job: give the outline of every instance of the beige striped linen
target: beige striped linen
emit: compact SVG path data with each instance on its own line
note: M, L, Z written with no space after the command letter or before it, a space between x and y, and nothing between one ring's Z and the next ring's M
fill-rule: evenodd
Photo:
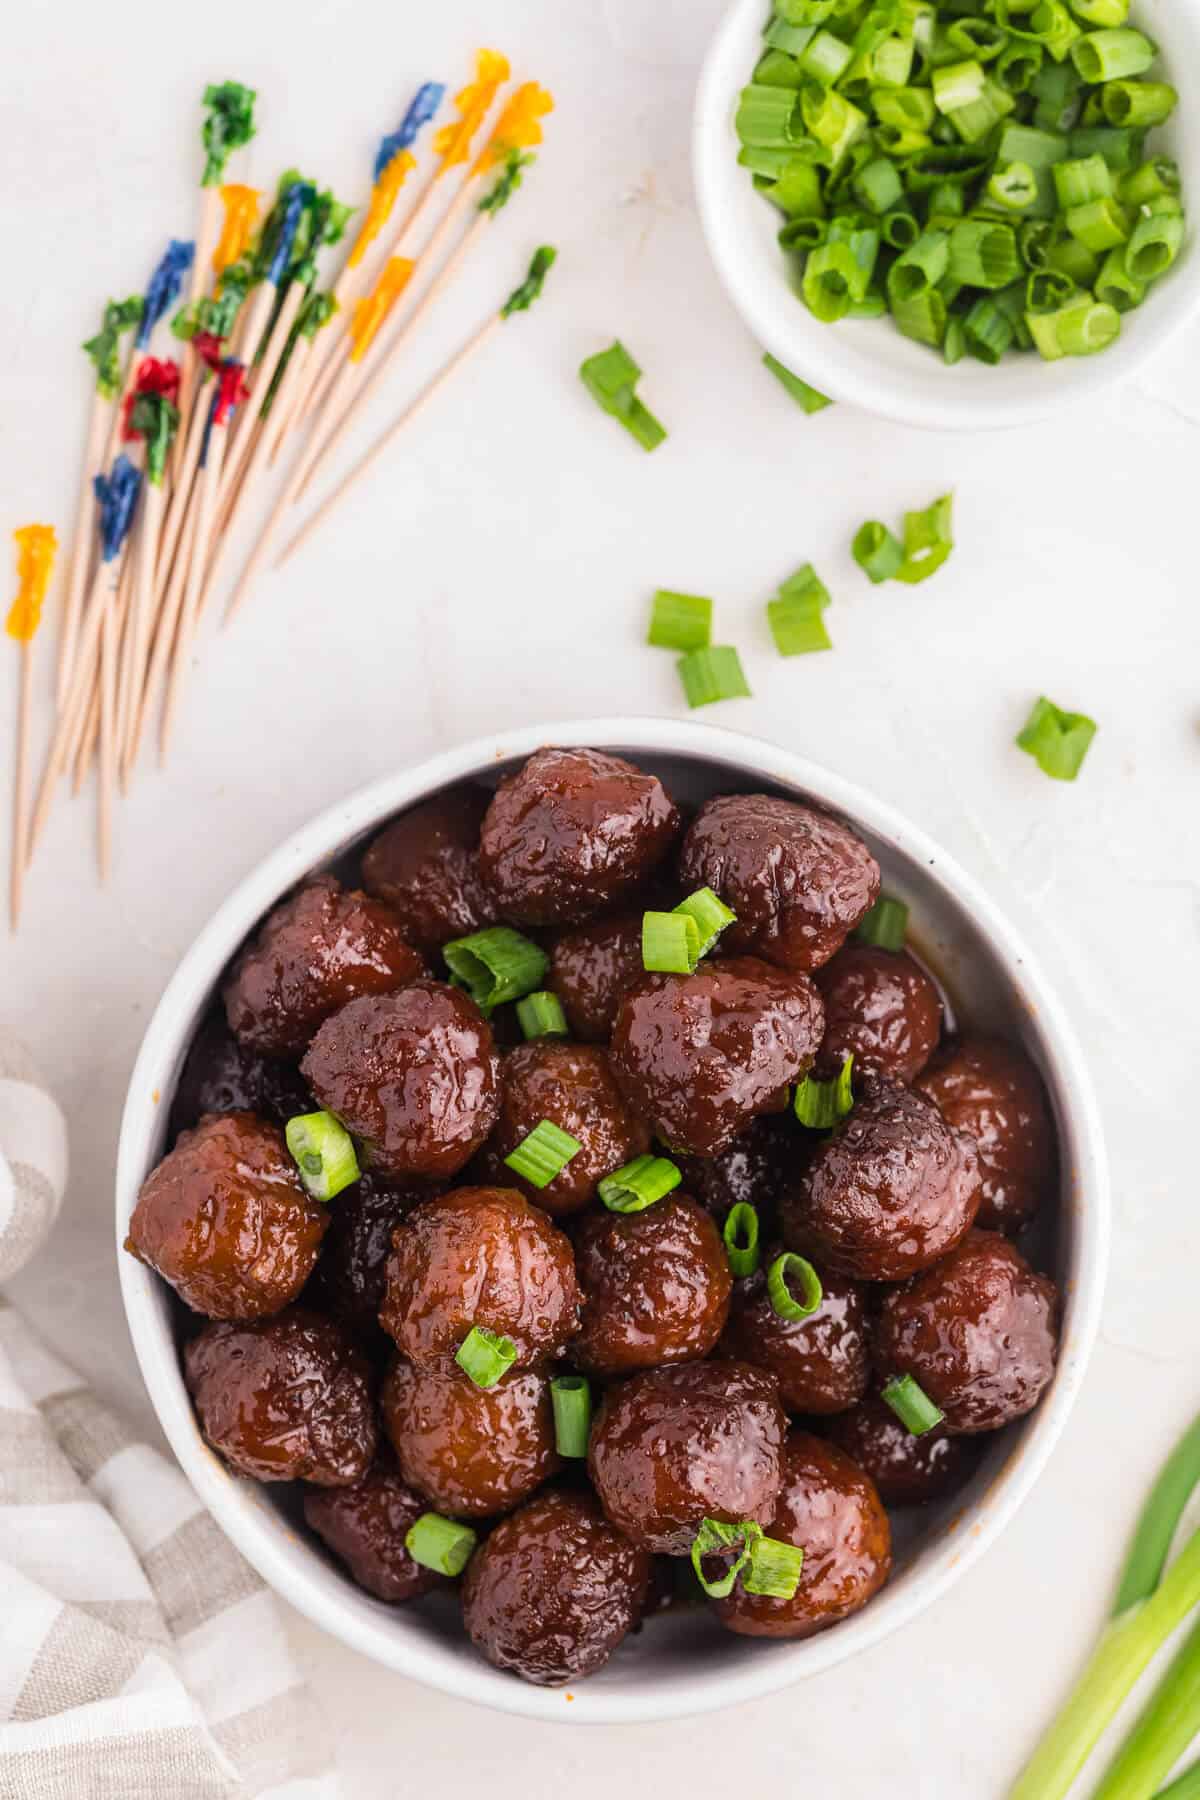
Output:
M144 1443L35 1337L15 1309L0 1296L0 1800L336 1800L339 1790L319 1715L293 1664L275 1603L257 1575L227 1542L175 1466ZM13 1274L43 1242L57 1215L67 1179L66 1136L61 1113L23 1052L0 1032L0 1278Z

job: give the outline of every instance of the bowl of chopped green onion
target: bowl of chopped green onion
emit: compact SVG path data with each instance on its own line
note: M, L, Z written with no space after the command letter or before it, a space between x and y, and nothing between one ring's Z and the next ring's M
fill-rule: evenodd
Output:
M1200 307L1200 267L1191 251L1190 196L1200 192L1200 125L1188 103L1188 71L1200 68L1200 8L1191 0L1070 0L734 0L705 61L696 99L693 152L698 202L711 254L730 296L757 339L785 368L823 393L910 424L947 429L995 428L1023 423L1128 375Z

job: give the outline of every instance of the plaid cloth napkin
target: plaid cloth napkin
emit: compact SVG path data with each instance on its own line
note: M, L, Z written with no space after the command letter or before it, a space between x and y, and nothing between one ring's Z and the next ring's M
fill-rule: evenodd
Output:
M141 1441L35 1338L14 1308L0 1296L0 1797L15 1800L334 1800L338 1790L312 1700L294 1668L274 1602L261 1581L217 1529L176 1467ZM23 1052L0 1033L0 1281L16 1272L45 1238L62 1202L67 1165L64 1119Z

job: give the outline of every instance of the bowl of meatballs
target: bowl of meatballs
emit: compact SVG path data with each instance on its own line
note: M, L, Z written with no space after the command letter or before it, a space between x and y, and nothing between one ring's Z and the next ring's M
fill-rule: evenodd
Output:
M152 1019L132 1079L121 1133L116 1211L125 1310L150 1397L183 1468L220 1525L270 1584L318 1624L402 1675L504 1710L575 1723L670 1718L760 1696L849 1656L910 1619L994 1540L1043 1468L1080 1383L1102 1301L1109 1220L1101 1134L1084 1062L1054 994L989 896L895 810L777 746L688 722L618 719L527 729L462 747L356 794L292 838L229 898L181 962Z

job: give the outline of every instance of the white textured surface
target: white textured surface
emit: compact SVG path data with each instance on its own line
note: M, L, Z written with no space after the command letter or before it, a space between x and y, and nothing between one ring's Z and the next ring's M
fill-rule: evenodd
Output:
M776 738L893 798L983 880L1040 948L1088 1044L1111 1132L1119 1270L1091 1378L1045 1481L992 1555L919 1625L846 1668L714 1722L571 1733L478 1714L387 1676L300 1624L295 1638L338 1727L349 1795L374 1800L412 1789L597 1800L622 1779L694 1792L801 1784L841 1800L996 1800L1099 1619L1119 1545L1151 1470L1196 1403L1194 1081L1200 950L1200 838L1195 830L1200 632L1194 577L1197 380L1182 349L1138 384L1057 424L1003 437L923 436L838 408L806 421L766 377L707 266L692 207L686 158L691 84L718 1L598 0L591 6L500 0L480 15L489 38L558 96L545 158L476 269L413 354L414 386L507 288L535 241L557 242L563 255L538 315L516 325L286 576L264 587L235 633L205 646L169 778L146 777L120 815L117 875L102 895L91 875L89 805L59 808L32 880L26 930L0 947L0 1003L56 1084L72 1124L73 1187L50 1250L17 1291L55 1344L131 1410L146 1410L120 1312L111 1248L111 1165L123 1088L147 1014L176 959L228 886L315 809L398 763L473 734L530 718L679 706L671 657L639 647L649 592L660 584L716 594L721 635L740 643L756 699L723 708L727 723ZM168 234L193 230L195 159L185 144L200 83L232 74L263 89L263 125L250 176L263 186L295 159L351 197L361 191L375 140L423 77L461 78L472 43L456 10L317 1L299 24L280 0L212 0L197 21L129 0L107 17L77 1L22 6L9 23L0 87L6 242L26 251L0 297L6 380L0 467L6 530L33 517L66 522L86 413L82 339L104 294L137 288ZM845 548L863 516L891 517L955 485L959 547L945 571L918 590L868 588ZM592 408L573 373L581 357L620 333L646 369L644 393L673 436L649 459ZM832 587L834 654L784 664L769 649L761 605L778 579L810 557ZM1038 690L1097 715L1102 728L1077 786L1052 785L1009 742ZM0 744L8 746L15 681L0 666Z

